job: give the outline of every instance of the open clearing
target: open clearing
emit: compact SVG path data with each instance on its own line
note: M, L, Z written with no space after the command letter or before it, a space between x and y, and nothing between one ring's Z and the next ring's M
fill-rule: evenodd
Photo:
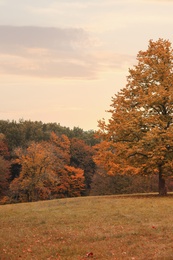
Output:
M90 259L127 259L136 260L165 259L169 260L173 259L173 196L164 197L164 198L156 196L102 196L98 197L84 197L63 199L30 203L25 203L0 206L0 260L16 260L20 259L25 260L75 260Z

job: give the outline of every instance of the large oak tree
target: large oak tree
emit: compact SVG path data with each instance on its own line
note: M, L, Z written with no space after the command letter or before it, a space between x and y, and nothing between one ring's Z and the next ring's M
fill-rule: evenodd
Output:
M165 181L167 176L173 175L173 51L169 40L160 39L156 41L150 40L147 51L140 51L137 56L137 65L130 69L126 87L122 89L112 99L111 109L109 110L111 117L107 124L105 120L99 121L99 132L102 142L97 147L98 152L95 157L95 161L106 170L108 174L142 174L146 175L157 174L159 181L159 195L167 195Z

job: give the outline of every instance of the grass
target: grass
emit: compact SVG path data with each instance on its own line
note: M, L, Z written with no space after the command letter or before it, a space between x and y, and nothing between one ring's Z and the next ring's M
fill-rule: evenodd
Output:
M85 197L28 203L17 204L0 206L0 260L16 260L20 259L25 260L81 260L90 258L99 260L114 259L148 260L152 259L169 260L173 259L173 196L163 197L153 196L113 196L91 197ZM86 255L92 251L93 256Z

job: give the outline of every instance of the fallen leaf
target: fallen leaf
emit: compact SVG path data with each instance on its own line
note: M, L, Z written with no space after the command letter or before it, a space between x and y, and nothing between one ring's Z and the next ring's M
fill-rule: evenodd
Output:
M90 252L86 254L86 257L93 257L93 253L91 252Z

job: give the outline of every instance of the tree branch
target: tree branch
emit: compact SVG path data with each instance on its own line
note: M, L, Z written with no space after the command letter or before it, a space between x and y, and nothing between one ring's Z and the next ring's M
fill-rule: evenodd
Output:
M128 156L128 158L134 156L139 155L147 158L149 157L145 154L138 152L136 152Z

